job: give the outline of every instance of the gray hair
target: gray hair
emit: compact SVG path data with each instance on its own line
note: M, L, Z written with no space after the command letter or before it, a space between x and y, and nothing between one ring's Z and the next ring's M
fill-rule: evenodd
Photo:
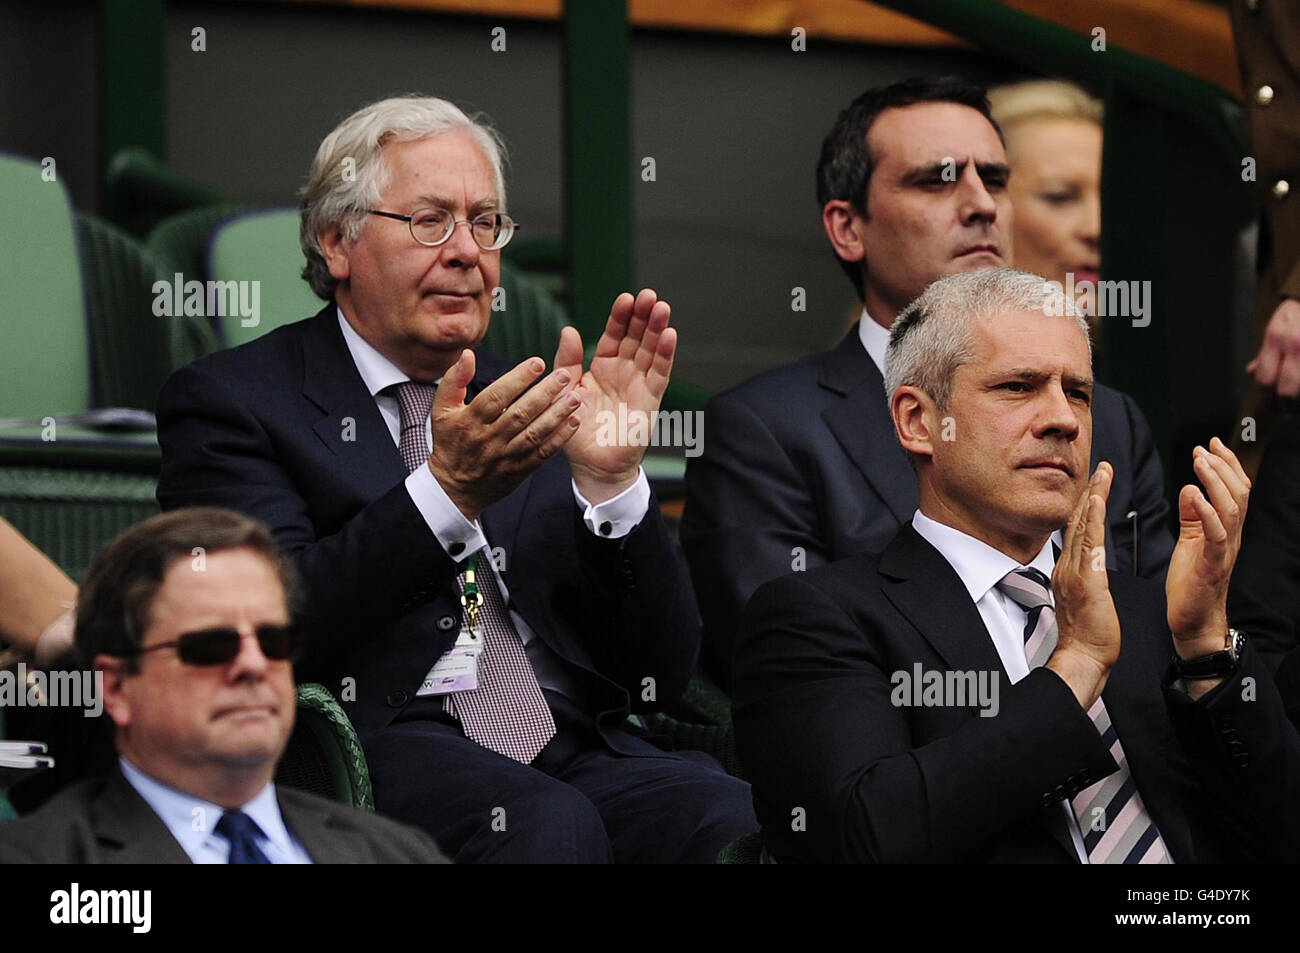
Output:
M888 402L900 386L915 386L929 395L941 411L947 409L951 394L952 382L958 368L970 361L973 342L973 322L1010 310L1039 311L1046 316L1072 317L1092 350L1087 322L1057 282L1046 281L1040 276L1009 268L960 273L935 281L894 320L885 362L885 389Z
M482 148L492 167L499 208L505 212L504 146L498 133L478 116L470 117L450 101L411 94L377 101L354 112L325 137L318 148L300 196L300 246L307 260L302 275L316 295L327 301L332 300L337 282L330 274L316 234L331 227L341 227L349 241L356 241L366 220L366 210L378 206L391 173L381 153L387 143L416 141L459 130L469 134Z

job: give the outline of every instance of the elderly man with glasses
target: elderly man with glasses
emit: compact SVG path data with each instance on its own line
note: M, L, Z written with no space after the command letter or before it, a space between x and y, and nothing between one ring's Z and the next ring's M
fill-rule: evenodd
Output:
M138 524L103 549L91 564L78 604L75 637L79 653L102 680L102 704L114 723L118 763L108 777L70 787L30 817L0 827L0 863L405 863L446 862L432 842L420 831L301 792L276 788L271 779L293 729L296 703L291 666L295 640L290 614L295 586L293 569L279 556L265 526L229 510L195 508L157 516Z
M695 608L640 463L646 448L601 432L602 412L654 413L667 385L677 344L667 305L650 290L617 298L588 369L577 330L565 328L549 374L540 355L510 366L476 348L488 328L503 248L517 227L506 213L500 141L492 130L441 99L406 97L376 102L345 119L320 145L303 192L300 227L307 282L327 304L318 315L177 371L157 402L163 463L158 495L162 507L225 505L265 520L304 578L306 643L302 671L335 690L363 740L379 810L421 827L461 861L710 861L732 838L755 828L748 787L701 753L666 753L651 745L627 715L661 707L682 691L695 664L700 640Z

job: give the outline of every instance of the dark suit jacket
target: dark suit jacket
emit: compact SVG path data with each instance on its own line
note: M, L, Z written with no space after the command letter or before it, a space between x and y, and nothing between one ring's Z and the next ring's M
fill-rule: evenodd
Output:
M157 497L164 510L193 505L225 505L269 524L280 547L294 558L306 585L301 617L311 637L298 675L322 681L336 693L362 738L390 724L408 706L433 663L455 642L461 617L456 565L429 530L403 484L407 472L391 435L352 361L331 303L313 318L280 328L244 346L209 355L171 375L159 395L157 413L163 462ZM695 608L656 504L633 532L619 540L600 539L585 528L571 488L571 473L562 453L547 461L509 496L486 509L480 519L490 545L504 549L505 578L512 604L565 665L584 697L577 699L602 727L622 723L631 705L643 710L660 707L681 693L697 661L699 632ZM506 366L483 353L474 393Z
M977 609L953 568L909 523L879 555L864 554L764 584L747 607L736 657L734 714L739 756L749 772L766 844L778 859L807 861L952 862L1070 862L1076 859L1058 803L1116 769L1108 748L1064 681L1043 667L1011 686ZM1111 572L1110 584L1123 631L1122 651L1103 694L1139 791L1175 861L1292 859L1298 854L1296 802L1300 744L1260 658L1249 647L1240 671L1198 702L1165 685L1172 681L1172 650L1161 588L1151 581ZM998 677L999 714L985 718L973 707L894 707L890 675L919 663L927 671L990 671ZM792 811L803 808L805 830L792 830ZM1253 679L1254 701L1242 700L1246 678Z
M142 863L191 863L190 859L151 807L115 768L108 777L68 787L38 811L16 821L0 824L0 864L19 863L131 864ZM285 824L316 863L449 863L430 838L422 832L379 816L280 786L275 790Z
M765 373L713 399L705 410L709 433L701 455L687 462L687 499L680 533L704 623L705 663L723 686L729 684L735 634L744 605L759 585L782 574L869 551L879 552L918 507L917 477L894 434L881 374L862 346L856 323L836 349ZM1142 575L1162 577L1173 547L1160 461L1144 417L1129 396L1099 385L1093 401L1093 464L1104 459L1113 464L1115 475L1108 506L1108 567L1131 573L1131 524L1124 518L1131 509L1139 513L1139 562Z
M1284 656L1300 647L1300 416L1289 421L1275 436L1265 452L1249 502L1241 550L1230 587L1229 608L1232 622L1256 641L1271 668L1275 669Z

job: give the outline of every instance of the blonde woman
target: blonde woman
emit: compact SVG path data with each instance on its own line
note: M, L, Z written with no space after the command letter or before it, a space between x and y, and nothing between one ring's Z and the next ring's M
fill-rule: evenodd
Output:
M1100 198L1103 104L1070 82L1050 80L1034 80L996 88L989 95L993 116L1003 131L1012 172L1008 190L1012 202L1015 267L1076 287L1086 280L1094 289L1100 273ZM1092 293L1077 299L1091 316Z

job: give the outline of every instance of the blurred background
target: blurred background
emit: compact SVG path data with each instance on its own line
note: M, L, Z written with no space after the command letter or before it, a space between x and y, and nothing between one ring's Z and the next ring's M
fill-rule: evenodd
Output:
M1151 323L1110 322L1100 340L1102 379L1133 394L1151 422L1172 483L1183 481L1191 445L1234 429L1256 336L1252 323L1259 186L1241 174L1249 149L1228 4L1211 0L718 0L413 0L190 2L183 0L64 0L0 5L0 353L0 512L77 573L83 553L66 551L78 533L42 501L68 487L69 473L136 473L121 520L150 513L157 451L148 419L103 414L105 407L151 411L158 385L176 365L309 314L319 307L300 280L292 207L317 143L339 120L363 103L403 91L435 94L487 115L507 139L509 210L524 228L505 253L518 309L491 327L489 345L513 358L547 351L561 321L573 321L592 344L617 291L650 285L671 302L682 342L667 408L698 409L707 397L762 370L832 346L860 309L822 234L813 175L821 140L840 110L865 88L911 75L957 73L990 85L1041 77L1068 78L1104 102L1102 278L1152 282ZM210 316L155 317L153 283L180 273L188 279L261 280L263 321L252 331ZM680 489L681 449L656 472L665 498Z

